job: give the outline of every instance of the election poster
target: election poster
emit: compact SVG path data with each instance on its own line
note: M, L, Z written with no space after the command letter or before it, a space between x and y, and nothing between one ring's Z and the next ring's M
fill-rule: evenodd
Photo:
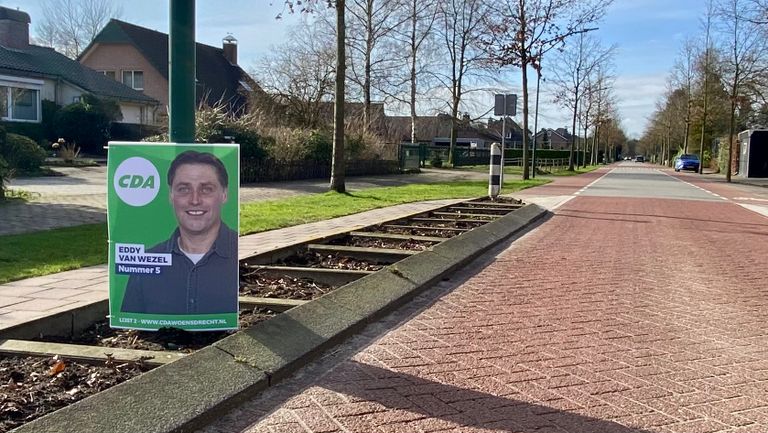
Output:
M194 144L110 142L108 149L108 206L110 326L114 328L149 330L176 328L192 331L237 329L238 325L238 306L239 146L235 144Z

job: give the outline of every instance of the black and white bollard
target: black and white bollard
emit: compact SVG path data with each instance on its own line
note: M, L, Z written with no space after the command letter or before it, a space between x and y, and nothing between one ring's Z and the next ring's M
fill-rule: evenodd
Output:
M489 196L493 201L497 198L501 189L502 157L501 148L498 143L492 143L490 155L489 184Z

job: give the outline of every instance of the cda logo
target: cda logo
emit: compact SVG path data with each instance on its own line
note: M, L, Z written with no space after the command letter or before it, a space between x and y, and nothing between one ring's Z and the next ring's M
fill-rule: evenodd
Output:
M117 167L113 180L114 189L121 200L129 205L137 207L143 206L151 202L158 194L160 187L160 179L159 174L155 166L147 159L140 157L132 157L125 160Z

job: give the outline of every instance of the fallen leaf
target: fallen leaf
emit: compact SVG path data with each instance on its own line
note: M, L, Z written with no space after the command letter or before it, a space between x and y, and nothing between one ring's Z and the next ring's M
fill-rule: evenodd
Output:
M61 360L57 360L51 367L49 371L49 376L55 376L59 374L65 370L66 366L66 364Z

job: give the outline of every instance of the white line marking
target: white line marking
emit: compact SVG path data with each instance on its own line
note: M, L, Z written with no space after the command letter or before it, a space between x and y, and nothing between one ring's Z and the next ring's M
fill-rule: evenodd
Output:
M765 217L768 217L768 207L759 205L746 204L740 203L735 203L747 209L757 213Z
M606 176L618 169L614 168L589 184L582 188L574 194L577 195L585 191L596 183L603 179Z
M720 199L725 201L729 201L728 199L708 190L702 187L700 187L691 183L674 176L671 175L665 172L658 169L656 169L656 171L688 185L702 190Z

